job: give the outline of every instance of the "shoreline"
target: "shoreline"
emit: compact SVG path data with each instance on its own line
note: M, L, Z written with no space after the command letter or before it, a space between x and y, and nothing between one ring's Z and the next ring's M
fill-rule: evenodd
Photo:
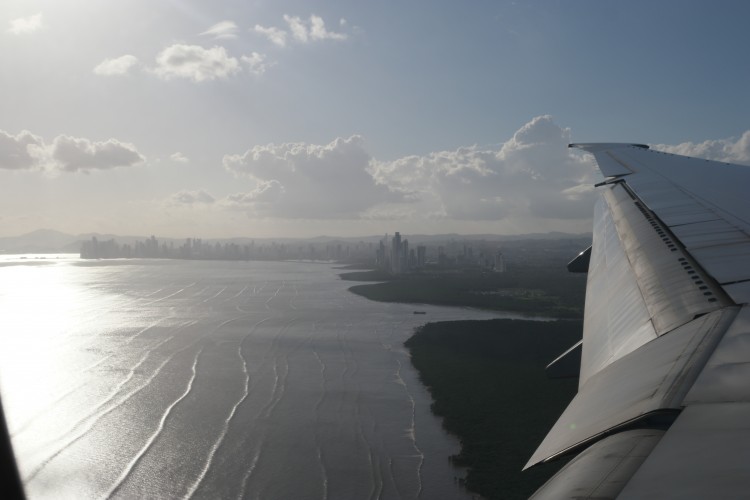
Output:
M444 430L459 441L459 452L449 457L457 472L457 481L469 492L487 499L527 498L566 463L564 459L521 472L525 463L577 391L577 379L550 380L543 371L547 364L580 339L582 332L582 317L552 317L550 308L537 309L533 317L526 311L484 307L457 302L416 300L424 297L425 287L420 289L401 287L410 278L398 279L378 271L362 271L339 274L342 280L370 282L348 287L350 292L371 300L419 305L466 307L491 312L506 312L519 318L454 321L430 321L417 328L405 342L411 363L432 400L430 411L440 419ZM392 295L366 293L374 290L399 293ZM401 300L416 290L415 300Z
M524 465L577 390L577 379L551 380L546 378L543 366L579 338L580 321L560 320L551 322L513 319L488 319L428 323L417 329L405 343L413 365L432 398L431 412L441 420L445 431L459 440L460 452L448 458L456 467L465 470L465 475L458 480L469 491L485 498L527 498L568 461L562 460L521 472Z

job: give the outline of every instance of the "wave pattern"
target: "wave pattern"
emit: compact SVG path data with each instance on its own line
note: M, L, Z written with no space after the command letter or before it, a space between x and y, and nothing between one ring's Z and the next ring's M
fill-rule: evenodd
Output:
M58 265L74 286L81 286L80 301L71 307L79 320L49 335L58 354L53 394L36 393L23 383L2 385L8 400L23 405L22 391L30 391L23 419L10 422L28 497L85 498L293 498L306 499L469 498L456 484L447 456L456 451L456 443L442 433L439 422L429 413L430 397L419 383L402 343L425 316L415 317L408 306L373 303L350 294L328 266L306 263L229 263L189 262L161 266L148 261L124 266L92 266ZM425 306L431 320L492 317L486 313ZM0 350L13 339L0 336ZM20 328L18 334L35 335Z

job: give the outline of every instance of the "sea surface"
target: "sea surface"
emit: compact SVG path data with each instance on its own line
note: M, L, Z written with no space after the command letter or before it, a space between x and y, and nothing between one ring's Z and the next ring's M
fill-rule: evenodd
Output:
M448 457L459 449L457 442L443 431L439 420L430 413L430 396L419 380L403 344L416 327L428 321L495 318L498 314L458 308L376 303L350 293L333 265L320 263L147 260L83 261L66 255L0 258L0 389L21 474L29 498L239 498L262 499L456 499L472 497L456 483L462 472L452 467Z

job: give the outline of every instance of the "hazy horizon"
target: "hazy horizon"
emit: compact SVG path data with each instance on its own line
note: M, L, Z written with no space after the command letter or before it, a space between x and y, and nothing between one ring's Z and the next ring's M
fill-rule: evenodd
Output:
M744 64L749 4L731 1L715 5L691 1L649 3L512 1L453 4L443 3L237 2L57 2L46 0L9 0L0 7L0 54L4 63L0 109L0 181L5 189L0 205L0 236L16 236L44 227L72 234L103 233L212 238L351 236L399 231L408 234L510 234L590 231L595 182L601 179L590 157L566 147L569 142L617 141L647 143L661 150L738 163L750 163L750 102L746 97L750 71Z

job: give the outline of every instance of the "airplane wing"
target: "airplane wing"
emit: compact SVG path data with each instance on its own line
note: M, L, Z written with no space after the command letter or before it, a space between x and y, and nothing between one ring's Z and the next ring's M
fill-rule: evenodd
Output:
M576 456L531 498L585 498L656 499L679 498L741 498L750 493L750 306L750 167L661 153L636 144L570 144L593 154L605 180L597 185L598 199L595 208L592 250L578 259L588 259L587 288L578 393L528 462L525 468L566 455Z

